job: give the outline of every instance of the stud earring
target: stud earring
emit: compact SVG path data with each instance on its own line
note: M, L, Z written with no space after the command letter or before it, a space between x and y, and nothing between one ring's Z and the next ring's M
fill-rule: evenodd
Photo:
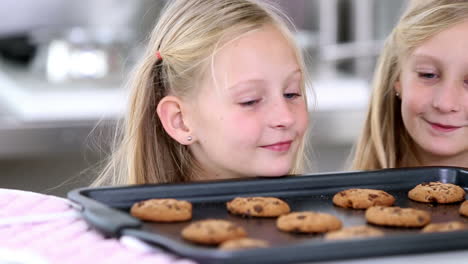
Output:
M192 136L187 136L187 140L190 141L192 141L193 137L192 139Z
M399 92L397 92L395 93L396 97L398 97L399 99L400 96Z

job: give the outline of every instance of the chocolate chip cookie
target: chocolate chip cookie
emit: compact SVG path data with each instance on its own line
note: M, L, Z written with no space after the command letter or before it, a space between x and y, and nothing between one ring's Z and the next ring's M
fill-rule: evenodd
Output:
M365 216L368 222L377 225L385 226L402 227L422 227L430 223L431 219L430 214L422 210L415 209L411 208L389 207L379 206L369 207L366 211Z
M280 199L273 197L238 197L226 203L228 211L233 214L238 215L254 217L276 217L290 212L290 208L288 204L284 201Z
M468 217L468 200L466 201L465 201L460 205L459 212L462 215Z
M460 187L456 185L448 183L434 182L427 183L423 183L418 185L408 192L408 197L415 201L427 203L452 203L462 201L465 199L465 191Z
M336 217L330 214L310 211L304 211L302 212L294 212L284 215L280 216L277 220L276 224L277 228L283 231L289 232L306 233L321 233L340 229L342 226L342 222Z
M446 232L459 230L463 230L467 228L466 224L463 223L459 221L452 221L450 222L438 223L434 223L430 224L423 228L422 232Z
M172 199L148 199L150 200L141 201L136 203L131 207L130 211L131 215L142 220L150 221L163 222L174 222L190 220L192 217L192 204L187 201Z
M355 188L341 191L335 194L333 198L333 203L338 206L346 208L362 209L366 209L372 206L379 205L386 206L390 206L394 204L395 198L391 195L386 192L381 190L369 189L359 189Z
M197 243L209 245L217 245L221 243L229 240L241 238L246 237L247 233L242 227L231 222L226 220L218 219L207 219L194 222L185 227L181 232L182 237L187 240Z
M383 236L384 232L373 227L362 225L364 226L356 226L346 227L336 231L329 232L325 235L325 239L329 240L333 240L352 239L359 238L372 237Z
M252 248L265 248L269 246L269 243L266 241L258 239L246 238L241 238L239 239L235 239L226 241L222 243L219 247L220 249L229 250L236 250Z

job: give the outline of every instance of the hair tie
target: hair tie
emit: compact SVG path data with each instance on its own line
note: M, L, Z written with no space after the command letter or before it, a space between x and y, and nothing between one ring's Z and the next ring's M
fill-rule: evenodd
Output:
M159 60L163 60L162 56L161 55L160 51L157 51L156 54L157 59Z

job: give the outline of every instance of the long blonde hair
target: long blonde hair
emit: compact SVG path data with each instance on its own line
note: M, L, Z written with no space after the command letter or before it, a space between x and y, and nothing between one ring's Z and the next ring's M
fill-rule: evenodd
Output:
M355 148L351 169L356 170L366 170L401 167L416 166L420 165L415 150L415 143L406 130L401 115L401 101L395 96L394 85L398 81L401 70L401 60L410 54L417 47L436 34L454 25L462 22L468 18L468 1L464 0L412 0L396 26L387 39L376 68L372 85L373 90L371 97L366 119L362 133Z
M292 24L278 8L266 1L256 0L170 0L165 7L159 20L151 34L147 49L140 62L136 67L130 80L131 91L129 104L125 119L118 129L113 152L105 168L93 185L139 184L146 183L182 182L196 180L197 163L188 148L174 140L166 133L156 113L157 104L165 96L170 94L183 98L194 93L194 85L208 69L211 59L221 41L227 41L247 32L260 28L269 23L278 28L290 42L295 51L300 66L305 74L306 70L301 52L293 41ZM298 173L302 167L304 144L302 144L291 173ZM157 52L163 57L158 60Z

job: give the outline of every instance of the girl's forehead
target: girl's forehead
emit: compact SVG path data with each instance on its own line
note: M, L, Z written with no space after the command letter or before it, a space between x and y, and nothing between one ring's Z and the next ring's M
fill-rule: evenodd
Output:
M464 20L457 23L448 26L438 31L427 37L421 44L416 47L416 49L423 50L428 50L432 51L433 49L444 51L444 45L451 46L461 45L465 44L468 40L468 20Z
M239 73L243 75L255 75L261 73L267 69L278 68L297 68L299 64L297 58L295 51L289 40L284 37L279 31L272 27L268 28L264 28L250 32L228 43L218 50L214 56L212 62L215 73L223 73L228 72L234 74Z

